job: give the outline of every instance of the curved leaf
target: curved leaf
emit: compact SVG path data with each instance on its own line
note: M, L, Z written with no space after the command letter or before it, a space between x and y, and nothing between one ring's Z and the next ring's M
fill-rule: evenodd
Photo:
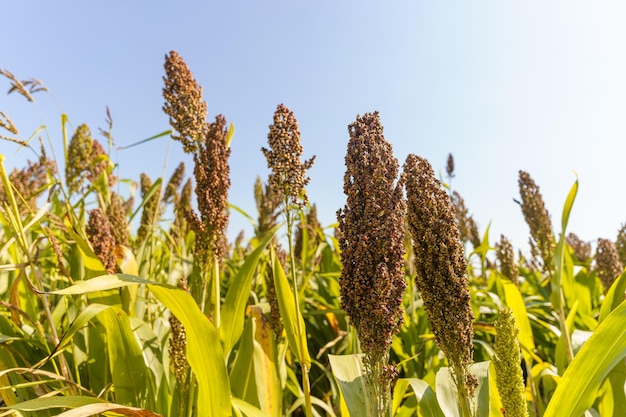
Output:
M599 325L590 338L583 346L565 371L547 408L544 417L569 416L576 416L582 414L593 405L600 385L615 366L626 357L626 304L621 304Z

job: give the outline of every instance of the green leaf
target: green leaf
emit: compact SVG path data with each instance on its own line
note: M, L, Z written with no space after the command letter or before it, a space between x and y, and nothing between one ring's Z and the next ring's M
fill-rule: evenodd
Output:
M234 398L232 400L233 407L237 410L241 412L245 415L249 417L271 417L271 416L258 408L240 399Z
M518 338L519 342L523 348L522 352L527 363L532 364L532 355L529 353L534 351L535 347L533 335L524 300L518 287L508 280L501 280L505 296L506 304L511 310L520 331Z
M123 150L131 148L139 145L159 138L164 136L168 136L172 134L172 130L167 130L150 137L131 144L124 147L120 147L116 148L119 150Z
M626 304L621 304L599 325L590 338L582 347L564 373L545 412L544 417L571 416L577 416L582 414L593 405L599 388L602 383L617 364L624 360L626 356Z
M187 355L188 361L196 377L198 385L198 398L203 399L198 402L198 417L218 417L231 415L231 403L228 377L222 347L219 340L219 334L208 319L200 310L190 294L178 288L152 282L139 277L125 274L112 275L102 276L78 283L61 291L62 294L83 294L92 291L99 291L105 288L111 289L136 284L147 284L153 295L166 307L172 312L183 325L186 331L187 343Z
M600 313L598 321L601 322L619 305L624 301L624 295L626 291L626 269L615 281L612 285L607 293L603 302L600 309Z
M569 192L564 205L562 216L562 232L564 233L566 229L574 202L577 194L579 182L578 184L578 177L575 182L572 186Z
M448 367L443 367L437 372L436 379L436 394L440 406L446 417L459 417L462 415L460 407L458 391ZM478 379L478 386L476 390L477 412L475 417L489 417L489 369L490 361L485 361L470 365L470 372Z
M47 397L37 398L21 402L20 403L2 408L5 409L28 412L37 411L54 408L75 408L90 404L103 403L107 403L99 398L80 396L54 396L52 397Z
M220 336L224 346L224 350L227 356L241 336L244 328L245 309L249 298L250 288L255 271L260 258L269 243L280 226L276 226L270 231L266 235L263 240L251 254L247 255L244 263L238 271L233 283L228 290L221 312Z
M99 317L106 330L110 370L113 380L116 401L125 405L139 405L143 407L154 407L155 393L150 391L154 384L150 384L149 375L141 350L130 326L129 319L123 310L114 307L103 310Z
M186 331L187 343L187 356L189 364L196 376L198 384L198 417L218 417L231 415L231 408L230 385L224 360L224 355L219 338L219 334L207 317L202 313L190 294L180 289L167 287L160 285L149 285L150 289L153 295L174 314L183 325Z
M407 384L411 386L418 404L420 416L425 417L445 417L445 415L441 409L435 393L429 385L423 380L415 378L403 378L397 380L396 384Z
M362 362L363 354L343 355L329 355L328 356L332 371L347 405L351 417L369 417L377 414L377 410L370 409L372 402L366 399L368 391L364 375L364 371Z
M306 329L303 317L296 308L294 296L280 262L272 249L274 284L275 282L276 291L280 312L283 319L289 345L300 363L306 364L310 368L310 359L306 337Z
M243 335L239 349L235 357L230 374L231 387L231 391L234 397L239 398L256 407L260 407L258 387L256 383L254 363L256 350L253 338L255 327L251 317L246 322Z

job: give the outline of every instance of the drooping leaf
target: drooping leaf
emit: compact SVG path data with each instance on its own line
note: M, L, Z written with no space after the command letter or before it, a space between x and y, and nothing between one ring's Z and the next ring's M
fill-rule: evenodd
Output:
M602 383L619 362L623 361L626 356L626 304L621 304L600 323L589 339L581 348L564 373L545 412L544 417L571 416L577 416L582 414L593 405L599 388Z

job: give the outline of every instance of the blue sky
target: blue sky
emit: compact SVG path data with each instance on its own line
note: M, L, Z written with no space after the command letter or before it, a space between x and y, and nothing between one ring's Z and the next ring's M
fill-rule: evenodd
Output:
M11 117L25 139L44 123L56 151L61 154L60 113L67 113L73 127L86 122L95 134L105 123L105 105L111 108L116 146L125 146L170 128L162 110L163 58L171 49L180 52L203 88L211 119L220 112L236 126L232 145L230 202L255 215L252 189L256 176L268 173L260 148L266 145L267 127L279 102L291 107L299 121L306 158L317 155L309 190L310 199L317 203L322 224L335 223L335 212L345 203L342 186L349 123L359 114L379 110L386 134L401 165L409 152L429 158L436 171L443 171L448 152L455 155L457 176L452 182L483 230L491 222L492 243L503 233L524 249L528 232L518 205L517 170L527 170L540 186L555 227L559 225L563 202L578 173L580 188L569 226L584 239L613 238L626 218L625 164L626 110L626 4L619 2L555 1L498 2L348 1L272 1L202 2L198 1L56 2L23 0L3 3L3 23L0 27L0 65L20 78L37 77L50 89L50 94L38 94L36 108L17 96L0 94L0 109ZM170 175L180 160L187 161L190 174L191 162L178 143L163 139L112 154L122 177L137 179L142 171L153 176ZM0 142L0 152L7 155L7 166L22 165L29 154L9 142ZM241 214L231 214L231 236L247 225ZM0 92L9 89L7 80L0 80Z

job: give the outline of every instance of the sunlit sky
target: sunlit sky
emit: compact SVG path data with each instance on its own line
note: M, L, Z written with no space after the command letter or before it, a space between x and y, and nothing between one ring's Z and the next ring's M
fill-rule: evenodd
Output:
M570 229L589 242L601 237L614 239L626 216L626 3L618 1L431 2L417 1L240 1L232 2L170 1L56 2L23 0L3 3L0 30L0 66L22 79L37 77L50 89L50 94L36 94L36 107L16 95L0 94L0 108L19 126L21 138L28 139L40 124L48 127L41 137L62 156L60 114L67 113L73 128L87 122L97 138L98 127L105 127L105 107L109 106L113 118L115 147L124 147L170 128L162 110L163 60L170 49L179 51L204 89L210 120L219 112L236 125L230 162L232 185L228 200L256 217L252 186L257 175L267 176L266 160L259 149L267 143L268 126L279 102L289 106L299 121L305 157L317 156L308 191L324 225L335 223L335 212L346 202L342 189L348 126L358 114L378 110L387 136L401 165L409 152L429 158L436 172L444 172L448 152L455 156L456 174L451 187L461 193L483 232L491 221L491 243L503 233L525 251L528 230L518 205L518 170L528 171L541 188L555 228L559 227L563 202L577 175L581 184L570 222ZM147 144L112 153L121 177L138 180L140 172L168 178L180 161L186 161L190 175L193 165L179 143L163 138ZM8 142L0 142L0 152L6 154L8 167L21 166L35 155ZM243 215L231 213L230 236L249 226ZM8 81L0 78L0 93L9 89Z

